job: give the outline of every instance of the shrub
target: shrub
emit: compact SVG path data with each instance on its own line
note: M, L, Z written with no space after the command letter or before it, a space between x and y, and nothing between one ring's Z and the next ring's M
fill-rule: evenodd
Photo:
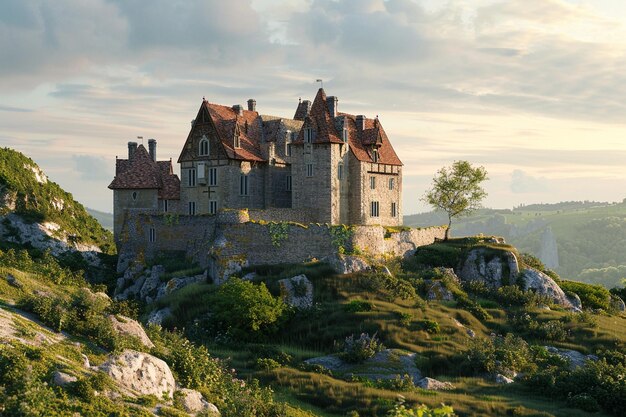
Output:
M468 367L475 372L481 372L498 373L506 375L510 375L512 371L518 372L527 371L533 368L533 360L529 346L524 340L511 334L507 334L504 338L499 336L487 339L482 338L474 339L470 342L470 347L465 353Z
M256 362L256 368L260 370L271 371L269 370L280 368L282 365L277 361L271 358L259 358Z
M350 363L360 363L372 357L378 352L382 351L384 348L383 344L379 341L376 334L371 336L367 333L362 333L357 340L353 335L346 337L341 354L340 355L343 360Z
M387 417L455 417L456 415L452 407L446 406L442 404L442 406L438 408L432 409L424 405L419 406L415 408L407 408L404 403L404 399L401 397L399 401L395 405L387 414Z
M348 303L346 305L345 303L343 307L346 312L358 312L369 311L373 310L374 305L370 302L365 300L352 300Z
M595 412L600 411L600 407L596 399L589 395L585 394L579 394L572 396L568 397L567 401L567 405L574 408L578 408L588 412Z
M610 309L610 292L605 288L599 285L586 284L581 282L567 281L559 281L559 286L566 292L571 292L575 293L580 297L583 307L588 308L608 310Z
M388 293L390 299L400 298L404 300L414 299L418 297L412 284L405 280L397 278L388 274L380 272L371 272L363 274L359 277L359 283L361 287L369 291L384 291Z
M475 301L470 299L467 295L463 294L459 296L460 295L454 294L457 299L457 306L470 312L477 318L481 320L486 320L491 318L491 315L482 307Z
M426 319L422 319L424 320L417 320L416 325L417 329L426 331L426 332L431 334L435 334L440 332L440 327L438 322L434 320Z

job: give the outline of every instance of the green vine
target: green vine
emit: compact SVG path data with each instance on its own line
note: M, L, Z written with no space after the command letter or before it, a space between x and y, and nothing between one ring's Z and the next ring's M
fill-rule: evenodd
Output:
M346 248L350 242L353 236L354 232L354 227L346 225L335 225L329 226L329 230L331 237L332 243L340 254L344 254L347 250Z
M275 223L271 222L273 223L269 223L269 231L272 243L276 247L280 247L283 241L288 238L289 224L287 223Z
M165 223L167 226L178 225L179 221L179 215L177 214L166 214L165 216L164 214Z

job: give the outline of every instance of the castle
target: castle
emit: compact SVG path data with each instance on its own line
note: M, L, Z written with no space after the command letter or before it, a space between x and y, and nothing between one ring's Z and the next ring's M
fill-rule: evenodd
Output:
M178 159L182 180L174 173L172 161L157 161L155 139L148 140L148 150L135 142L128 142L128 159L116 159L116 175L109 187L114 191L114 234L119 256L118 272L123 272L133 260L150 261L161 255L181 254L205 269L214 282L219 283L246 266L277 263L300 263L315 259L336 259L344 254L367 253L373 256L408 256L419 246L429 244L445 235L445 227L418 229L402 228L402 165L378 119L338 112L338 98L328 97L321 88L312 103L307 100L299 102L293 119L261 115L256 110L256 100L249 99L246 111L241 105L227 106L213 104L203 100Z
M148 150L134 142L128 142L128 159L116 159L116 176L109 186L114 192L114 234L118 244L129 210L187 215L213 215L224 209L272 210L264 215L264 220L360 225L400 225L402 221L402 164L378 119L338 112L338 97L327 96L321 87L313 101L299 101L293 119L262 115L256 109L256 100L249 99L245 110L242 105L226 106L210 103L203 99L178 159L182 181L173 173L172 161L156 161L156 140L148 140Z

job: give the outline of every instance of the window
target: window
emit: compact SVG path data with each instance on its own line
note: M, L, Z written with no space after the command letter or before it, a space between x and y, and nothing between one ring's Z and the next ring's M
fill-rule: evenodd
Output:
M371 204L371 217L379 217L379 202L377 201L372 201Z
M217 212L217 201L215 200L210 200L209 203L209 214L216 214Z
M133 192L132 194L132 198L134 202L137 198L138 194L137 192Z
M389 190L393 190L395 185L394 182L394 178L389 178L389 186L388 184Z
M288 130L287 133L286 138L285 151L285 155L289 157L292 156L292 146L291 144L293 140L294 133Z
M205 138L207 137L203 137L199 145L199 156L208 156L209 154L209 143L208 139Z
M188 202L188 212L190 216L192 216L196 214L196 203L192 201Z
M292 177L291 175L287 175L286 180L286 191L292 191Z
M188 186L191 187L196 186L196 169L194 168L188 170Z
M156 232L154 228L150 228L149 231L149 242L155 242L156 238Z
M313 141L314 134L312 128L305 128L304 131L304 141L307 143L312 143Z
M218 182L217 173L217 168L215 167L211 168L209 168L209 186L217 186Z
M204 163L198 163L197 170L197 175L198 183L203 184L207 183L206 182L205 172L206 174L206 172Z
M371 189L375 189L376 187L376 177L372 176L370 178L370 187Z
M236 148L240 148L240 140L239 135L235 135L234 140L234 147Z
M379 156L378 151L377 149L373 149L372 152L372 156L373 162L378 162L379 160Z
M249 195L248 182L248 176L243 174L240 177L240 195L245 196Z
M397 215L397 206L395 202L392 202L391 205L391 215L392 217L396 217Z
M312 163L308 163L307 165L306 163L306 176L308 177L312 177L313 175L313 165Z
M168 212L168 200L163 200L163 210L164 212Z
M342 138L343 142L347 143L348 141L348 129L344 127L342 133Z
M339 163L338 168L338 178L339 180L343 180L343 163Z

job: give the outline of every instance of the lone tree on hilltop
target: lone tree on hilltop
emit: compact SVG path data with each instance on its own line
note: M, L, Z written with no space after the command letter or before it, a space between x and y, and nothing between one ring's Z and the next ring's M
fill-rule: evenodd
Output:
M483 166L474 167L467 161L455 161L451 167L444 167L439 170L433 180L432 188L428 190L422 199L436 209L441 209L447 213L449 221L445 234L445 240L448 240L453 217L466 215L482 207L481 201L488 195L480 184L487 179L487 172Z

